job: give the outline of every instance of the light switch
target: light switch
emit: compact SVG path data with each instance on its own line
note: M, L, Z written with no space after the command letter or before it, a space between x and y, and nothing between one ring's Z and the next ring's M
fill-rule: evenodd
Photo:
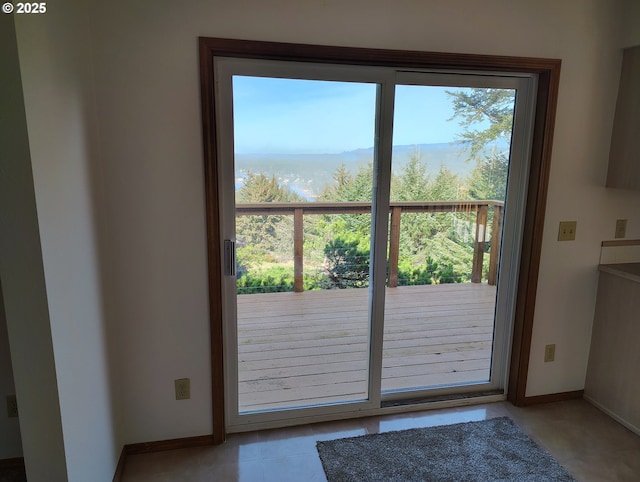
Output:
M565 221L561 222L560 221L558 237L558 241L571 241L575 240L577 223L576 221Z
M628 219L619 219L616 221L615 238L623 238L626 236L627 220Z

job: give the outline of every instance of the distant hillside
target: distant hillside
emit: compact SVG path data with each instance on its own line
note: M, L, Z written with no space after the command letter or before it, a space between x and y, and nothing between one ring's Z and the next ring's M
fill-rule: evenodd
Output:
M286 184L303 196L312 199L333 181L332 175L343 163L349 171L355 173L359 166L364 166L373 160L374 149L374 147L332 154L236 154L236 172L240 174L236 180L236 187L240 186L247 171L258 172L275 175L281 183ZM441 143L437 144L426 144L393 146L392 155L392 170L398 173L408 162L412 153L418 151L429 175L436 175L442 165L461 177L467 177L474 167L474 162L467 161L469 154L462 143Z

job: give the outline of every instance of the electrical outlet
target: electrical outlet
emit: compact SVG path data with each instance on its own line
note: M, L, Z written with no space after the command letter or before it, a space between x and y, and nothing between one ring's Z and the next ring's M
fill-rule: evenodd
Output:
M18 417L18 409L16 395L7 395L6 397L7 409L7 416L11 418Z
M558 241L570 241L575 240L577 223L576 221L562 221L559 226Z
M184 378L175 380L175 390L176 400L183 400L190 399L190 378Z
M618 219L616 222L615 234L615 238L623 238L626 236L627 220L628 219Z
M554 344L549 344L545 346L545 349L544 362L553 362L555 359L555 349L556 345Z

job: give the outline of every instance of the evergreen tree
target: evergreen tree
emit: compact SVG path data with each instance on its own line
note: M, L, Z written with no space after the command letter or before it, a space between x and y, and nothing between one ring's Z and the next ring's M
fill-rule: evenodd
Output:
M322 285L323 288L338 288L342 289L347 288L358 288L368 286L369 268L369 249L360 249L358 240L348 240L338 237L326 244L324 249L326 270L327 275Z
M485 157L477 159L477 164L469 178L469 194L473 199L494 200L504 201L506 194L506 184L508 173L508 159L507 155L494 149L492 153Z
M274 215L254 215L236 217L236 233L238 245L238 263L249 263L272 258L276 254L290 257L293 235L293 221L290 216ZM236 203L283 202L300 202L304 200L286 186L282 186L274 176L268 176L263 173L248 172L245 181L236 194Z
M428 200L430 197L429 193L430 189L430 179L426 172L426 166L423 162L419 150L414 150L409 156L409 162L406 164L398 175L394 177L391 188L391 201L411 201Z
M458 175L453 173L445 166L441 165L438 173L429 187L429 199L437 201L448 200L455 200L461 198L461 193L464 189L463 185Z
M469 179L469 193L473 199L488 199L505 200L508 169L508 154L512 131L514 106L515 106L515 91L508 89L475 88L456 91L447 91L453 102L454 114L452 118L460 118L460 123L465 129L459 139L468 146L470 153L469 159L475 161L476 165ZM488 122L488 127L481 129L477 126Z
M354 201L371 202L373 194L373 165L370 161L366 166L359 166L355 176L350 173L343 164L336 171L332 176L336 183L335 185L326 188L318 200L339 202Z
M454 115L451 119L460 118L460 125L466 129L460 136L461 140L469 143L471 156L475 156L488 145L492 142L501 139L509 140L511 136L513 120L513 114L515 103L515 91L509 89L473 88L456 91L447 91L453 102ZM489 121L489 127L481 130L477 130L478 124Z
M339 202L372 202L373 194L373 165L370 161L367 165L359 166L355 175L351 174L344 165L340 166L333 175L336 185L326 188L318 200L322 201ZM361 244L363 249L369 246L371 226L371 214L343 214L339 215L322 215L322 221L318 223L317 228L325 233L325 243L342 233L349 233L350 236L354 236L361 240Z
M302 198L285 186L281 186L275 176L270 177L263 173L254 173L249 171L243 184L238 191L236 197L236 202L241 203L272 202L290 202L303 201Z

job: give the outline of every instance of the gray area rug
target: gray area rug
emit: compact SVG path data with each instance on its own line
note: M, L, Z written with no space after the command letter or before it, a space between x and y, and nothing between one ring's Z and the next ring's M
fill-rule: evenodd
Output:
M523 432L507 416L483 421L407 430L317 442L317 447L327 478L329 482L420 481L519 481L574 481L567 471Z

